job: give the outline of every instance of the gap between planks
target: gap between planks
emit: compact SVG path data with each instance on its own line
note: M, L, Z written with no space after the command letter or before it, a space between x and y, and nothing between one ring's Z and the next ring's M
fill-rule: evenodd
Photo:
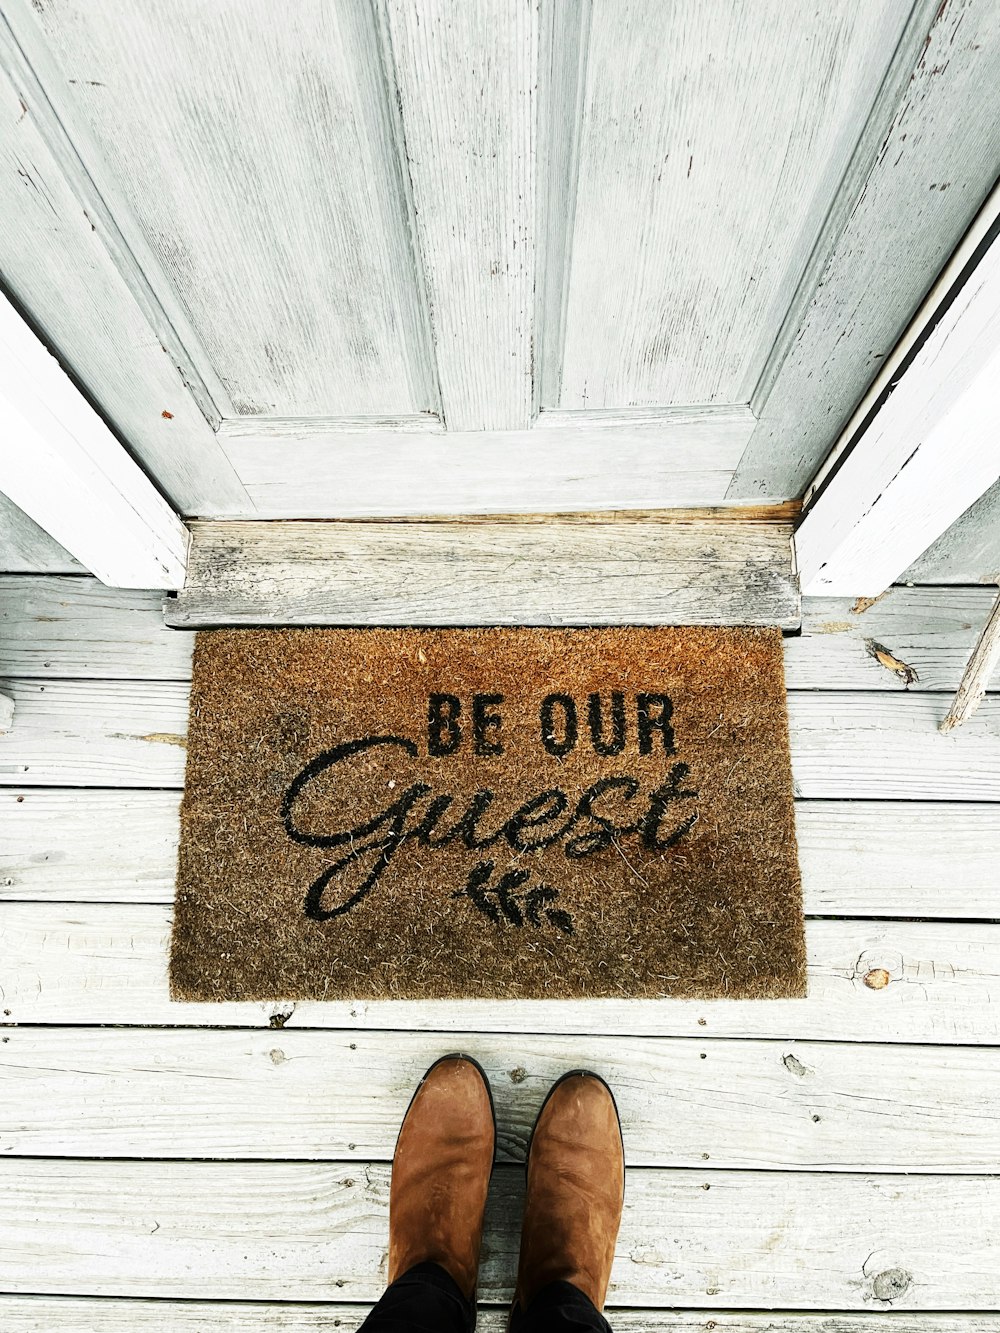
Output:
M6 1333L135 1333L225 1333L343 1333L357 1333L370 1307L364 1304L283 1302L277 1304L240 1302L69 1296L0 1296L0 1320ZM614 1333L887 1333L884 1313L836 1314L726 1312L710 1308L698 1311L613 1309ZM892 1317L892 1333L995 1333L996 1323L992 1316L979 1314L897 1313ZM477 1333L507 1333L508 1308L479 1305Z

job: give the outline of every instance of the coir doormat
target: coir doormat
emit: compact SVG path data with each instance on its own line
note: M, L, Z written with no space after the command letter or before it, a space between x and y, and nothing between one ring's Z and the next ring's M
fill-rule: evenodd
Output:
M804 992L804 943L789 764L781 639L778 630L627 628L600 630L227 630L200 632L197 639L171 971L173 997L194 1000L373 997L796 996Z

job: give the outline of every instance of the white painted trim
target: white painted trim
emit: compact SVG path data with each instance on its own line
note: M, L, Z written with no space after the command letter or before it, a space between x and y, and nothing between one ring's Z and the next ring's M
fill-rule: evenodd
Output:
M976 218L894 348L885 359L879 372L847 423L805 492L803 503L807 509L842 457L849 452L855 437L877 402L892 384L906 358L920 341L938 309L948 294L960 280L964 271L1000 214L1000 184L998 184L984 204Z
M810 508L795 537L802 590L805 595L869 596L879 594L1000 477L1000 269L1000 241L994 240L904 369L888 387L888 396ZM940 300L925 316L924 327L935 317Z
M183 584L187 556L188 530L7 299L0 297L0 489L104 583L115 586L175 589Z

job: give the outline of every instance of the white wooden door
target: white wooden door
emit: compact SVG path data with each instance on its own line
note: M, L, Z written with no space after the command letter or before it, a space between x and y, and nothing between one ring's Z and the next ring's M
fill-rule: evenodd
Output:
M201 0L4 0L0 7L0 270L6 290L184 515L294 517L642 508L778 501L798 497L1000 171L1000 9L993 0L829 0L817 6L771 0Z

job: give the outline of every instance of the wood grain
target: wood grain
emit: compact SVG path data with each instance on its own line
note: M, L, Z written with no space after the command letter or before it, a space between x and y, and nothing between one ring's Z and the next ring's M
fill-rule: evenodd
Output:
M262 515L270 518L353 517L559 511L698 506L720 503L756 422L745 404L621 413L542 412L532 429L495 431L451 430L443 435L440 423L427 417L421 430L392 421L326 423L321 431L289 421L223 422L219 439Z
M0 737L0 785L41 785L179 789L183 784L188 707L186 683L15 680L8 687L15 700L16 729Z
M974 718L958 732L943 736L937 729L949 706L946 695L831 692L789 695L791 761L796 796L811 799L898 799L951 801L1000 801L1000 696L989 695ZM16 705L15 730L0 737L0 786L102 786L124 788L180 788L183 782L188 688L181 682L28 681L17 678L9 683Z
M809 989L807 999L780 1001L508 1001L456 1001L184 1003L170 1001L166 973L171 912L166 906L83 903L59 907L51 903L6 903L0 921L4 1018L15 1024L271 1027L424 1030L458 1033L489 1032L711 1037L1000 1045L1000 924L814 919L807 922Z
M960 732L945 736L936 729L948 711L948 696L927 694L797 693L788 696L793 775L797 795L812 798L878 799L882 797L945 801L1000 800L1000 697L991 694L974 717Z
M900 577L900 581L933 585L963 583L1000 583L1000 481L998 481L944 532Z
M1000 598L998 598L972 654L950 710L940 725L940 730L946 732L963 723L976 711L1000 664Z
M418 9L405 0L382 0L381 6L401 124L405 166L412 197L421 270L427 293L444 421L451 430L480 430L528 427L532 416L533 342L536 228L535 216L535 96L538 50L538 0L494 0L469 6L461 0L426 0Z
M121 15L116 6L61 0L31 16L57 72L60 109L74 134L81 123L93 137L114 187L163 273L169 289L186 309L204 351L237 415L426 411L435 406L424 317L417 290L385 80L370 6L330 5L310 0L281 13L264 0L218 7L191 0L146 5ZM149 107L156 107L156 134L150 134Z
M948 920L989 919L997 916L996 866L1000 857L1000 805L984 803L801 800L796 803L797 838L806 915L838 917L906 917ZM17 787L0 790L0 901L172 903L179 832L179 792L131 791L125 805L118 791Z
M123 804L120 792L112 790L16 788L0 790L0 901L23 899L71 902L101 901L173 903L177 860L180 792L134 790Z
M853 611L853 599L803 599L801 631L784 639L786 681L790 690L955 691L979 630L994 601L990 589L962 588L941 589L896 587L861 615ZM36 678L190 680L192 636L167 630L162 619L163 593L110 589L88 578L0 578L0 676L28 676ZM872 644L882 646L902 666L917 672L914 681L874 656ZM626 522L628 515L566 515L559 522ZM690 514L647 514L646 525L698 516ZM753 515L734 510L732 521L750 521ZM727 521L726 510L712 514L712 520Z
M0 1218L0 1278L6 1290L229 1299L374 1299L384 1286L388 1166L350 1163L37 1161L0 1160L7 1207ZM988 1176L873 1176L815 1172L788 1175L777 1190L771 1172L631 1170L626 1185L624 1214L609 1296L610 1305L767 1307L795 1305L799 1309L922 1309L991 1307L1000 1300L997 1275L1000 1183ZM509 1299L517 1259L521 1174L515 1167L497 1168L485 1228L490 1240L480 1273L480 1294L486 1301ZM30 1275L22 1267L26 1256L34 1257ZM75 1242L63 1243L69 1227Z
M894 587L861 614L854 611L855 599L803 597L801 633L785 638L785 679L790 690L847 689L953 693L957 689L969 656L995 599L992 589L961 588L937 589ZM1000 689L1000 678L994 677L990 687Z
M800 495L966 229L997 179L997 104L986 91L1000 80L1000 12L990 0L965 0L941 5L931 0L915 11L915 23L926 23L900 51L899 62L913 53L912 78L904 70L900 100L888 109L886 127L872 148L870 168L853 179L853 197L844 199L840 237L833 237L809 304L764 395L753 399L761 420L728 491L731 500ZM955 134L956 124L977 125L976 133Z
M163 624L163 592L109 588L90 578L30 577L0 577L0 676L23 676L36 678L190 680L193 636L174 633Z
M519 1036L515 1046L507 1035L462 1034L461 1049L480 1063L490 1080L498 1117L500 1161L523 1161L534 1120L550 1086L567 1069L580 1066L598 1072L615 1089L629 1166L692 1168L707 1173L722 1169L990 1173L1000 1155L1000 1067L991 1049L859 1044L561 1036L550 1033ZM155 1055L146 1029L59 1029L13 1028L0 1048L0 1110L4 1151L15 1156L205 1159L391 1161L400 1122L423 1071L456 1041L443 1033L174 1031L155 1034ZM34 1108L30 1118L22 1113L27 1097Z
M791 565L790 528L783 524L718 524L680 521L646 528L635 525L418 524L238 523L194 524L189 577L183 592L166 606L167 623L178 628L225 624L271 624L279 613L283 624L562 624L742 624L795 626L799 616L796 580Z
M590 29L559 405L590 408L747 400L765 363L900 35L902 7L887 0L865 5L849 0L797 12L793 24L780 0L717 7L690 0L664 8L634 0L595 5Z
M364 1304L316 1304L220 1302L0 1295L0 1316L8 1333L161 1333L166 1326L173 1333L357 1333L371 1306ZM616 1308L613 1313L615 1333L884 1333L886 1321L881 1312L836 1314L726 1312L717 1310L632 1310ZM994 1333L994 1318L987 1314L943 1314L896 1313L892 1319L893 1333ZM481 1333L507 1333L508 1309L480 1305L477 1326Z
M0 493L0 575L8 573L31 573L74 574L84 572L83 566L6 496Z

